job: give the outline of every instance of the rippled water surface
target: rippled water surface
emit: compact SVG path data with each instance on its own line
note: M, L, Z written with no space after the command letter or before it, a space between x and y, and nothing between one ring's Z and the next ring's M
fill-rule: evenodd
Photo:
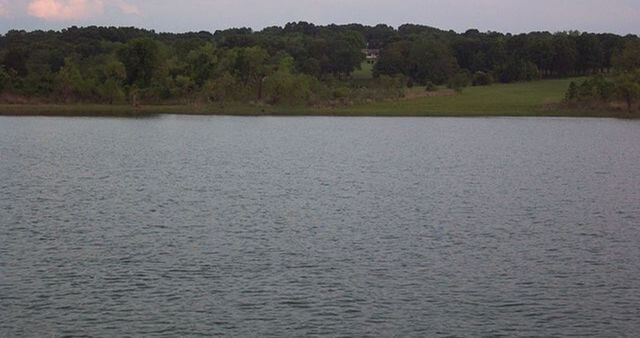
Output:
M640 121L597 119L274 118L206 117L165 117L149 119L51 118L0 118L0 336L188 336L192 335L277 336L329 335L340 336L633 336L640 332Z

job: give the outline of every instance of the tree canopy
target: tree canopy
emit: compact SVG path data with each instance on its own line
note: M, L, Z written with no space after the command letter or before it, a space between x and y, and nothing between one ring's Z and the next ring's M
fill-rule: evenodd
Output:
M361 93L363 87L379 89L388 87L384 83L446 84L468 82L485 85L495 81L507 82L532 80L542 77L560 77L608 72L614 67L638 68L639 37L573 32L535 32L517 35L470 30L461 34L428 26L408 24L395 28L385 25L368 26L357 24L320 26L305 22L291 22L282 27L274 26L256 32L249 28L235 28L213 32L163 33L131 27L72 27L58 31L12 31L0 36L0 92L59 101L84 101L114 103L137 99L157 102L169 100L191 100L198 96L214 101L242 100L246 101L267 99L274 102L287 102L286 93L290 93L293 101L316 96L343 97L344 92ZM364 63L364 48L380 50L380 55L373 69L374 79L366 83L354 81L350 75ZM399 81L388 81L395 76Z

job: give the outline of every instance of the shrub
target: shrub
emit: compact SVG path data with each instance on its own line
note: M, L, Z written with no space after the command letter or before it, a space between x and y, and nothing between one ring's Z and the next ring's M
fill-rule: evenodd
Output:
M425 90L428 92L434 92L438 90L437 86L432 82L431 81L427 81L425 86Z
M568 101L573 101L577 99L578 99L578 88L577 84L573 81L570 82L569 88L565 95L565 100Z
M335 99L341 99L346 98L350 96L350 89L346 87L342 86L344 87L337 87L333 89L332 93L332 97Z
M210 80L205 83L202 89L202 93L209 101L219 103L231 102L240 99L244 91L241 84L233 75L228 72L224 72L221 76L213 80Z
M491 74L480 71L478 71L473 75L472 84L474 86L484 86L491 85L493 82L493 78Z
M615 93L615 84L600 74L584 81L579 85L572 81L564 98L568 101L608 101L612 99Z
M312 94L311 89L313 80L311 76L300 74L293 74L286 70L280 70L267 77L264 82L264 88L266 96L268 97L270 102L275 104L282 103L293 104L309 102Z
M640 97L640 70L636 70L635 72L628 72L620 74L615 80L615 94L616 98L622 100L626 103L628 111L631 112L634 105Z
M596 108L609 104L617 100L623 101L626 105L629 112L631 112L637 102L640 98L640 70L623 72L614 77L608 78L601 75L597 75L587 79L579 85L572 81L565 95L565 101L574 104Z
M447 87L454 90L459 93L462 92L463 89L468 86L470 81L469 76L467 73L461 72L455 75L449 79L447 83Z
M118 103L125 99L125 94L122 88L116 80L112 79L107 79L100 89L101 91L101 95L109 104Z
M399 98L404 96L404 80L402 76L393 76L381 75L378 79L379 84L382 91L383 92L378 95L387 98Z
M409 79L407 82L407 88L412 88L414 87L414 83L413 79Z
M0 65L0 93L2 93L5 89L9 87L10 79L9 74L2 65L1 67Z

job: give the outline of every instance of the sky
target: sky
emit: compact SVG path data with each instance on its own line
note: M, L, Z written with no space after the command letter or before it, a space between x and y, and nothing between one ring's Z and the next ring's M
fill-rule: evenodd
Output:
M371 25L382 23L397 26L406 23L422 24L460 32L473 28L483 31L495 31L515 33L544 30L553 32L571 30L625 34L640 34L640 0L392 0L200 0L0 0L0 34L12 29L59 29L71 26L103 25L114 26L135 26L164 32L209 31L234 27L250 27L257 30L274 25L280 26L292 21L308 21L316 24L345 23L359 23Z

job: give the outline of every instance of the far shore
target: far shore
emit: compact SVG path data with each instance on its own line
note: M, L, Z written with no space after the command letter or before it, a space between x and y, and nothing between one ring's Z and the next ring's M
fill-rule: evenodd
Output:
M399 108L397 111L379 110L364 110L358 106L337 108L287 107L276 106L260 107L249 105L235 105L229 108L221 108L214 106L170 105L147 105L136 107L128 105L97 105L83 104L63 105L59 104L35 105L0 105L0 116L40 116L63 117L146 117L160 115L241 116L316 116L407 117L544 117L591 117L614 118L629 118L630 116L622 111L600 111L557 109L541 109L537 111L515 111L511 113L500 111L462 112L450 111L404 111Z
M166 114L195 115L277 116L359 116L436 117L531 116L566 117L604 117L623 118L640 117L638 113L632 115L621 109L617 110L602 111L585 109L568 109L561 104L571 79L562 79L518 83L514 84L495 84L491 86L465 88L462 93L455 95L419 95L425 89L420 87L408 89L407 99L340 106L336 107L291 106L235 103L231 104L183 105L164 105L158 104L133 106L126 104L111 105L103 104L0 104L0 115L11 116L102 116L141 117Z

